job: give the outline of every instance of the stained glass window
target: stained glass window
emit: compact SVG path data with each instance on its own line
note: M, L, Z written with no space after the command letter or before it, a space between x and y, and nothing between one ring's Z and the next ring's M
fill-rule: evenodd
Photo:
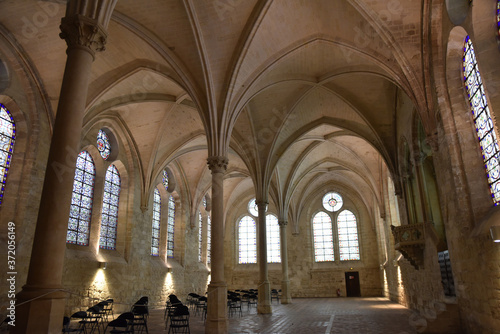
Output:
M199 252L198 256L200 263L202 259L202 246L203 242L202 235L202 216L200 212L199 215Z
M175 215L175 200L172 194L169 198L168 205L168 210L167 231L167 257L169 258L173 258L174 254L174 237Z
M280 230L277 217L273 215L269 214L266 217L266 227L267 249L267 259L268 263L281 263L280 248Z
M119 198L121 186L121 182L119 173L116 167L112 164L108 168L106 172L103 198L103 202L101 220L101 226L99 247L103 249L109 249L113 250L116 249L117 226Z
M463 67L463 72L465 84L477 133L481 148L491 192L493 200L496 206L500 201L500 179L499 148L494 123L490 113L481 77L479 71L473 46L468 35L465 40Z
M100 154L104 160L107 160L110 154L111 150L109 139L107 135L103 130L99 130L99 132L97 138L97 147Z
M358 237L357 224L355 215L349 210L343 210L339 215L337 219L338 234L339 240L339 247L340 259L341 261L352 260L360 260Z
M239 264L257 263L257 257L256 234L256 226L255 222L253 218L247 215L242 218L239 223L238 228L239 250Z
M152 227L152 236L151 251L151 255L155 256L159 256L160 225L161 219L161 198L159 190L156 187L154 190L153 212Z
M207 216L207 263L210 263L211 261L211 220L210 216Z
M313 230L314 242L315 262L334 261L334 251L332 229L332 223L330 217L327 213L320 211L314 216L313 221Z
M323 207L327 210L331 212L335 212L339 210L342 207L343 203L343 199L338 193L332 192L326 194L323 198Z
M248 204L248 209L249 213L256 217L258 216L258 205L257 207L255 198L253 199L251 199Z
M166 190L168 190L168 184L169 180L168 177L168 173L166 169L164 169L163 172L163 180L162 178L163 184Z
M2 204L5 188L7 176L10 166L15 141L16 129L14 119L10 113L3 104L0 104L0 205Z
M496 11L497 27L499 38L500 36L500 0L498 0L497 3Z
M67 235L67 243L82 245L88 245L89 234L92 210L93 195L95 174L95 168L93 160L89 153L86 151L82 151L77 157L74 181L73 186Z

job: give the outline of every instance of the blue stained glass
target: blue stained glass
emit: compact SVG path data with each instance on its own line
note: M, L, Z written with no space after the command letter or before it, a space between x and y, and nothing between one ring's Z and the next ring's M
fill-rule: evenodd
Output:
M268 263L281 263L280 242L280 230L277 217L273 215L269 214L266 217L266 228L267 250L267 259Z
M88 237L92 208L93 186L95 175L95 169L92 157L90 155L87 151L82 151L77 157L74 183L70 209L70 216L68 224L67 243L83 245L88 245ZM81 181L84 177L88 179L88 184L83 188Z
M97 136L97 148L100 154L104 160L107 160L110 154L111 150L111 148L108 136L106 134L103 130L99 130L99 132Z
M3 104L0 104L0 183L2 186L0 190L0 207L3 200L3 195L5 190L5 186L12 156L14 144L15 144L15 123L13 117Z
M200 212L199 215L199 230L198 228L199 236L199 246L198 259L201 263L202 257L202 247L203 243L202 236L202 216Z
M481 147L491 193L495 206L499 203L500 197L498 183L500 182L499 175L499 160L500 150L498 144L495 126L489 110L486 96L479 71L473 46L469 36L467 36L465 40L463 63L463 69L464 81L468 96L479 142ZM497 16L499 6L497 2Z
M210 263L211 261L211 220L210 216L207 216L207 263ZM206 207L206 202L205 205Z
M254 219L247 215L243 217L240 221L238 225L239 255L239 264L257 263L256 233L256 225Z
M103 199L101 218L101 227L99 243L99 247L103 249L109 249L113 250L116 249L116 244L117 232L115 228L118 216L118 211L119 197L121 186L121 182L118 170L114 164L111 164L106 171Z
M169 179L168 173L166 169L164 169L163 172L163 176L162 181L164 186L167 191L168 191L168 187Z
M497 2L496 13L497 27L498 33L499 38L500 36L500 0L498 0Z
M159 190L156 187L154 190L153 209L152 232L152 238L151 255L155 256L159 256L159 245L161 214L161 198Z
M172 258L173 258L174 254L174 238L175 216L175 201L174 197L171 195L169 196L168 207L167 232L167 257Z
M330 261L334 261L333 241L332 232L332 227L331 220L328 214L324 212L320 211L314 216L313 221L314 248L315 250L315 261L318 262ZM323 197L323 203L325 201Z

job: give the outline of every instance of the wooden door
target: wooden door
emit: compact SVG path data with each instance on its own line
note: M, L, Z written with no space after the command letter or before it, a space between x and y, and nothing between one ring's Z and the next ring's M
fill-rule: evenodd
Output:
M360 290L359 273L357 272L347 272L345 273L346 285L346 296L349 297L361 297Z

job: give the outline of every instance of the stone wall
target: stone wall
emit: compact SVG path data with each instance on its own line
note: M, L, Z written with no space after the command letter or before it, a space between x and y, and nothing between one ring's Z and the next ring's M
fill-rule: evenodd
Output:
M336 261L319 263L314 261L314 252L312 230L312 216L322 209L321 198L332 187L319 190L310 203L306 203L304 210L299 222L299 233L294 233L291 224L287 225L287 239L289 262L289 276L291 293L291 297L337 297L337 289L341 289L341 295L346 296L345 272L359 272L361 296L365 297L382 295L376 233L373 228L372 217L361 202L353 193L346 190L340 191L344 198L344 207L354 211L358 221L358 226L361 256L361 261L340 261L336 254ZM257 288L259 281L259 268L257 264L238 264L237 223L246 213L248 200L241 201L242 205L229 214L226 220L225 255L226 263L225 273L229 289L240 289ZM268 264L270 288L280 289L282 278L282 264ZM276 209L270 204L268 212L276 214Z

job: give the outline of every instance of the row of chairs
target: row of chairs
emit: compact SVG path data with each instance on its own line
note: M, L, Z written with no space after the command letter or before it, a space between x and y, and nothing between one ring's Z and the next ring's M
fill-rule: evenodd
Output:
M148 302L149 300L147 296L142 297L134 303L129 311L121 314L115 319L109 322L104 332L105 333L115 334L148 333L147 321L149 314Z
M69 317L64 316L62 333L77 333L90 334L96 332L96 331L100 333L101 327L105 332L105 322L109 322L109 316L113 317L113 299L108 299L98 303L84 311L76 312ZM72 323L77 323L73 327Z
M194 311L195 315L201 315L202 319L206 319L207 305L208 300L206 296L199 295L195 293L189 293L187 299L187 303L189 308Z
M80 333L84 334L103 333L121 334L129 333L133 333L137 334L144 333L148 334L147 320L149 315L148 302L148 297L144 296L135 302L129 311L121 314L115 319L109 320L113 315L113 299L109 299L101 302L84 311L75 312L71 317L64 317L62 333Z
M175 294L170 294L166 303L164 316L165 322L165 329L169 328L168 329L168 333L190 333L189 322L189 318L190 314L188 306L184 305L178 298Z

